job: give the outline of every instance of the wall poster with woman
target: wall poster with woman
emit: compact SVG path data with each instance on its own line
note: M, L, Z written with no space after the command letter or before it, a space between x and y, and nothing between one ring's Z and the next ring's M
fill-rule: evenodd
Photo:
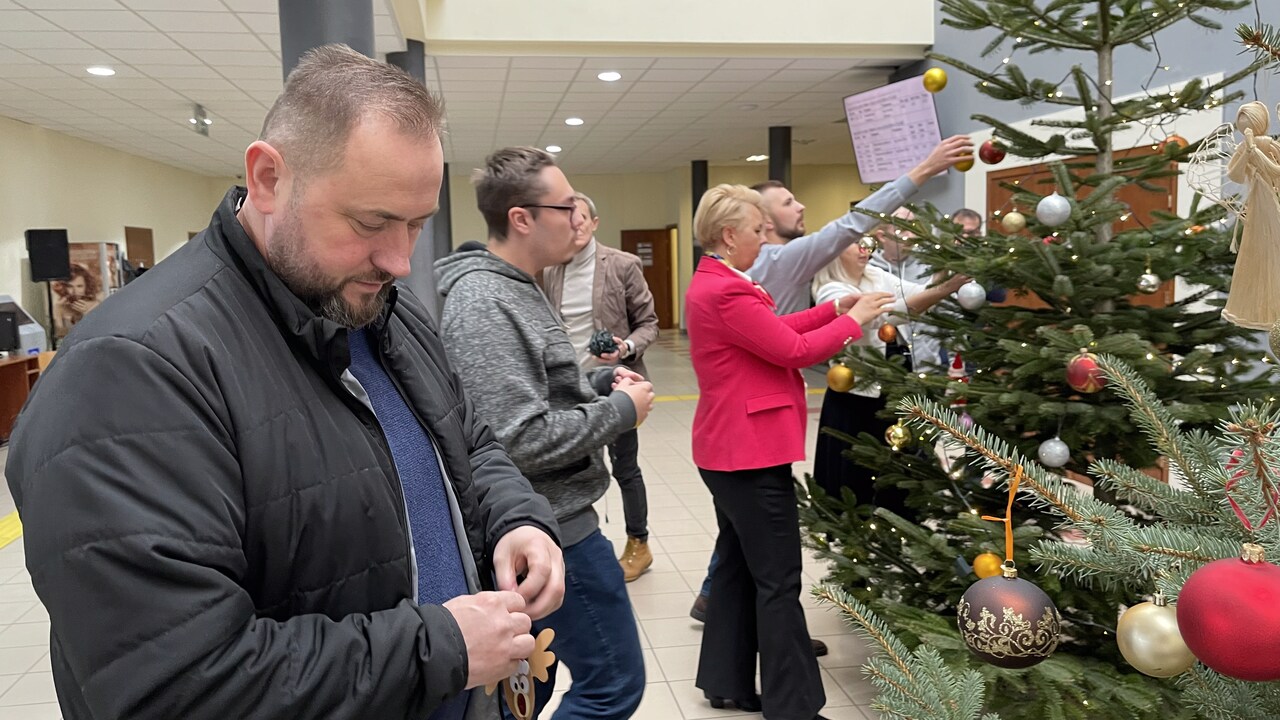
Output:
M110 243L69 243L70 275L68 279L51 282L53 327L55 337L60 339L65 337L78 322L119 286L119 271L117 246Z

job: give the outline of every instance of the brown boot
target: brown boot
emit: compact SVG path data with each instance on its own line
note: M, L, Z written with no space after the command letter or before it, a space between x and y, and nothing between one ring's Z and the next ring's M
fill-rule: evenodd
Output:
M634 581L650 568L653 562L653 558L646 541L633 537L628 537L624 551L619 560L626 582Z

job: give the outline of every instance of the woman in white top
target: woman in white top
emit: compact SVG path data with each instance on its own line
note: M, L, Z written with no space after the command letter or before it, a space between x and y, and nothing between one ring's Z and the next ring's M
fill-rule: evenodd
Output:
M968 276L956 275L933 287L897 277L878 267L868 264L872 253L855 243L814 277L812 288L817 304L853 293L890 292L897 298L891 306L892 313L922 313L969 281ZM861 502L883 507L906 517L912 517L904 502L907 493L888 488L877 490L870 472L842 455L848 444L819 432L814 459L814 480L830 495L840 497L842 487L849 487ZM879 438L892 422L876 416L886 405L878 384L861 384L848 392L836 392L828 388L824 398L819 424L856 437L862 431ZM852 344L877 348L881 353L905 355L907 367L911 368L909 322L881 315L863 326L863 335ZM898 324L898 339L889 346L878 337L878 329L886 322ZM885 223L877 227L871 235L881 244L893 238L895 226Z

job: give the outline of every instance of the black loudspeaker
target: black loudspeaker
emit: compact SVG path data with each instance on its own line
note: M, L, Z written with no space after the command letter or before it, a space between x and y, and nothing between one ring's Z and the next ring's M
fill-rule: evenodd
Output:
M11 351L18 350L20 345L20 340L18 318L17 313L11 310L0 310L0 351Z
M29 255L33 282L41 282L53 280L64 280L70 278L70 262L67 230L63 229L30 229L25 232L27 250Z

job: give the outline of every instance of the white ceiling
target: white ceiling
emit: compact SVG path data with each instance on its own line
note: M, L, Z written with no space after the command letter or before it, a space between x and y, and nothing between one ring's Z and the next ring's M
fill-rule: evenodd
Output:
M428 56L426 83L445 97L449 123L445 157L457 167L473 167L494 148L516 144L561 145L564 167L574 172L661 172L702 158L717 164L739 162L748 155L767 152L767 126L793 126L793 158L800 163L850 162L852 155L840 108L843 95L884 84L892 66L916 59L749 58L665 57ZM213 177L241 173L244 148L256 137L266 111L282 88L277 0L0 0L0 114ZM404 50L404 41L385 0L374 0L378 54ZM192 103L203 104L214 123L207 138L193 132L189 120ZM118 74L105 78L89 76L86 66L109 64ZM606 69L622 73L622 81L606 84L595 76ZM582 117L586 124L571 128L562 122L569 116Z

